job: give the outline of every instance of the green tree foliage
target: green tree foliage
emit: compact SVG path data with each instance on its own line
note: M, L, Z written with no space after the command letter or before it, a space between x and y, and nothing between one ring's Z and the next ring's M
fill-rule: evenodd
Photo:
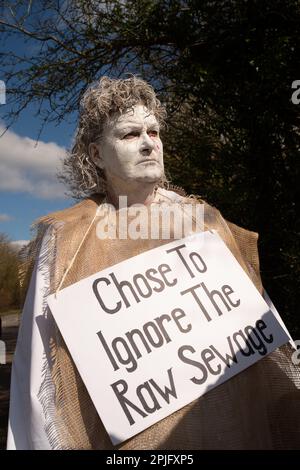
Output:
M292 103L292 82L300 78L299 62L300 50L300 0L202 0L109 0L39 1L19 0L3 6L3 16L0 22L3 42L13 36L36 43L27 55L2 54L2 78L7 82L8 100L15 99L15 109L7 118L13 121L30 101L39 105L41 119L44 124L51 120L61 122L77 109L81 94L87 85L104 74L123 77L125 72L138 73L153 84L169 111L168 127L163 135L167 170L175 183L182 186L189 192L199 194L218 207L229 220L259 232L262 277L267 290L296 337L300 335L300 327L297 317L299 282L299 219L296 212L296 202L299 198L299 106Z
M6 311L13 308L19 308L20 300L20 291L18 273L19 260L17 251L12 247L6 235L0 233L0 312Z

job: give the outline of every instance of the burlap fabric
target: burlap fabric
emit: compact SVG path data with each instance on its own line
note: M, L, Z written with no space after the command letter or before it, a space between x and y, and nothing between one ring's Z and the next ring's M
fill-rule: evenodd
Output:
M287 344L244 371L178 411L118 446L119 449L293 449L300 447L300 370L291 361L292 348ZM170 241L166 240L120 240L99 240L96 235L97 218L87 232L102 198L93 196L68 209L50 215L39 220L37 241L30 246L29 254L32 258L46 230L51 230L52 237L43 256L45 265L50 272L49 290L45 295L56 291L66 271L62 288L128 258ZM45 376L39 395L44 410L47 433L53 449L114 449L57 327L45 348L50 352L45 359ZM259 272L259 261L257 251L257 235L225 221L218 210L204 202L205 228L216 230L261 293L262 287ZM203 203L195 198L184 197L182 203ZM45 317L52 314L45 307ZM74 254L81 243L80 248L74 261Z

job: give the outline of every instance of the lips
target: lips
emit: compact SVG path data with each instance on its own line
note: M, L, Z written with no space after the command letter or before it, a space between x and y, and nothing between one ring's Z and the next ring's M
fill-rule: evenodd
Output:
M153 162L158 163L158 161L154 159L145 159L143 160L138 162L138 164L144 163L148 163Z

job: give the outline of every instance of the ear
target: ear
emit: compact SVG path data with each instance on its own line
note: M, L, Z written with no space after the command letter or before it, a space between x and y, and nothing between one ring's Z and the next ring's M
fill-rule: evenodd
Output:
M90 143L88 149L89 151L89 155L92 161L101 169L105 168L104 167L103 162L101 157L101 153L99 144L94 143Z

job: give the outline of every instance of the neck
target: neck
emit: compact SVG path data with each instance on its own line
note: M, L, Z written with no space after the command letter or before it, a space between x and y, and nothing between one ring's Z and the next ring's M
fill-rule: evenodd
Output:
M155 189L157 185L156 183L143 183L135 181L129 184L124 182L120 182L116 185L110 184L107 189L108 198L108 202L112 203L117 209L119 206L119 197L126 196L127 198L127 206L130 206L134 204L139 204L150 205L155 199Z

